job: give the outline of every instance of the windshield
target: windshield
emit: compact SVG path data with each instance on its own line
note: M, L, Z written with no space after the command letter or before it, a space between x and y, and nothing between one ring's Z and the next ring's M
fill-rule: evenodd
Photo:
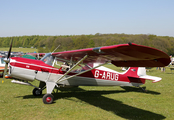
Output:
M51 66L52 66L53 62L55 57L50 54L52 53L48 53L40 60L47 64Z

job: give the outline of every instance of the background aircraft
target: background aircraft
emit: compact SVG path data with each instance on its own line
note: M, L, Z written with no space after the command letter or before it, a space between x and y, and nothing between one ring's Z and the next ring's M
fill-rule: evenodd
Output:
M5 64L6 64L4 60L4 58L0 58L0 72L1 72L0 76L3 76L3 74L5 70ZM7 67L7 69L8 69L8 68ZM2 82L3 82L3 81L2 80Z
M12 80L13 84L14 83L33 86L34 87L33 91L33 95L38 96L42 94L42 90L47 89L47 93L43 97L43 101L45 104L49 104L53 102L54 96L51 94L54 88L55 87L78 86L133 86L138 87L143 84L144 84L146 79L153 80L153 82L157 82L161 80L161 78L146 75L145 68L139 68L142 67L162 67L167 66L170 62L170 57L165 53L159 50L141 45L137 45L132 43L101 47L76 50L60 52L52 53L48 53L40 60L36 60L18 57L13 57L9 59L12 46L12 42L10 48L6 61L5 59L6 65L6 69L9 63L9 76L10 76L18 80ZM119 73L103 66L104 65L110 63L116 66L127 67L131 67L127 71L123 73ZM40 81L39 88L30 83L36 79ZM63 62L60 68L54 67L56 62Z

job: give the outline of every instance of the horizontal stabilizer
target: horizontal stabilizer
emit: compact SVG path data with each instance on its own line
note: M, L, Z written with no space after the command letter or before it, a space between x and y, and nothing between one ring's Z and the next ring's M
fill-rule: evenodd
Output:
M141 78L149 80L152 80L153 82L153 83L161 81L162 78L153 76L145 75L143 76L138 77Z

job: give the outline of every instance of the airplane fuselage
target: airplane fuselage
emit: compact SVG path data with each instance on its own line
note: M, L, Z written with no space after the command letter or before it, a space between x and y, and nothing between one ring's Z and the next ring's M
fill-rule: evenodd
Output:
M56 83L59 84L61 84L67 86L137 86L141 85L145 83L145 79L136 78L132 78L128 77L125 73L127 72L121 73L118 72L102 66L82 74L69 79L61 82L61 81ZM56 82L60 77L64 75L66 71L61 71L61 69L56 68L49 65L40 60L35 60L24 58L17 57L13 57L10 61L10 69L9 73L11 77L27 81L33 81L36 79L40 81L46 82L48 81L52 82ZM75 73L77 72L73 71L69 73L63 78L65 78L71 76L77 74ZM135 71L132 70L132 72L137 72L136 70L138 69L134 68Z

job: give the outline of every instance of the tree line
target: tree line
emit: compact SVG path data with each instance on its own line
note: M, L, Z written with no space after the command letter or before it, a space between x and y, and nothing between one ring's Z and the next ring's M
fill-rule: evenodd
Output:
M52 52L56 47L60 45L60 47L55 51L57 52L62 51L73 50L77 49L90 48L104 46L120 44L125 44L131 42L136 44L143 45L151 47L156 48L165 52L169 55L174 55L174 37L164 36L158 36L150 34L151 35L141 34L137 35L121 34L103 34L97 33L94 35L74 35L54 36L41 36L37 35L29 36L24 36L4 37L0 37L0 47L9 47L10 45L11 40L13 39L13 47L21 47L25 48L25 47L29 48L32 47L37 48L39 53L48 52Z

